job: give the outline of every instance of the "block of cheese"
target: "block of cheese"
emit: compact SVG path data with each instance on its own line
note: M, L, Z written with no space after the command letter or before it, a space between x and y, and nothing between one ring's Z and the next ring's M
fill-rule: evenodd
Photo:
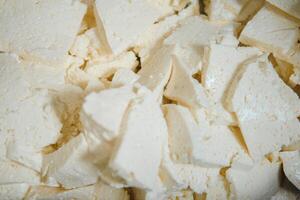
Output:
M271 52L276 55L289 55L295 49L299 35L299 31L298 30L299 24L293 21L289 18L282 14L277 12L270 5L266 5L260 9L256 15L249 21L241 33L239 40L245 44L254 46L268 52Z
M293 183L293 185L299 189L300 191L300 174L299 176L300 170L300 154L299 150L297 151L293 151L281 152L280 155L281 160L282 158L284 172L289 181Z
M19 200L23 199L28 191L28 190L30 186L28 184L22 183L20 184L14 184L0 185L0 198L3 200Z
M242 133L244 139L250 154L254 160L260 159L265 155L272 152L280 150L283 145L288 145L297 141L300 139L300 125L298 119L300 108L300 101L298 96L281 80L266 56L266 54L256 59L251 60L243 66L232 85L228 94L230 105L227 106L236 114Z
M119 134L121 123L125 115L125 112L127 109L131 100L135 97L132 86L129 85L118 88L114 88L103 90L98 93L92 93L87 96L83 105L81 113L81 120L86 130L96 135L97 137L106 139L107 140L111 140L117 137Z
M0 183L0 187L1 185L12 184L19 184L24 183L36 185L40 183L40 174L33 170L29 168L23 166L15 162L10 161L6 160L7 161L1 160L0 163L0 178L1 176Z
M209 101L206 90L203 88L201 84L188 73L187 67L182 64L176 57L174 57L173 64L173 69L171 77L164 92L164 95L168 98L178 102L179 103L183 105L189 106L191 109L204 107L208 107L209 105Z
M77 188L69 190L64 190L60 188L42 186L32 187L27 195L26 194L25 200L54 200L59 199L66 200L70 199L87 200L94 199L105 200L109 199L114 200L129 200L129 196L127 192L125 190L121 189L116 189L105 184L101 182L97 183L97 184L84 187Z
M113 77L111 84L112 87L119 87L124 85L133 84L141 77L130 69L120 69L118 70L117 70Z
M32 59L38 61L43 61L49 63L63 63L80 27L81 21L86 11L86 6L79 1L65 0L45 1L25 0L21 2L16 0L4 1L0 9L0 22L1 26L0 35L0 51L16 53L27 59ZM25 32L27 34L20 34Z
M96 183L98 178L97 172L97 168L89 161L88 152L88 144L83 134L80 134L72 139L55 152L45 155L43 161L43 174L56 179L64 188L69 189L90 185Z
M198 127L196 122L188 108L178 105L171 104L167 104L162 108L164 108L165 116L167 122L169 135L168 139L171 159L176 163L191 164L193 160L193 155L200 152L197 152L199 143L201 140L201 129Z
M146 0L138 1L140 0L124 1L120 2L117 0L105 1L107 0L95 0L95 10L97 25L100 34L101 42L105 45L103 45L108 53L118 54L124 51L133 46L133 45L138 38L139 37L146 32L148 28L166 14L164 10L161 9L156 5Z
M267 160L263 160L262 162L258 163L251 169L247 171L235 169L228 169L226 172L226 177L229 182L230 190L231 191L230 198L233 199L254 199L252 200L270 199L278 190L280 185L281 179L281 163L271 163Z
M141 70L137 73L140 77L138 81L140 84L146 87L151 91L153 92L156 97L157 95L157 99L161 99L161 97L163 93L164 88L170 78L171 74L173 61L172 57L173 53L173 46L163 46L155 52L154 53L154 54L149 56L147 60L143 63L142 62Z
M205 10L208 16L210 21L216 21L220 22L225 21L233 21L236 19L238 12L237 15L234 11L234 10L229 9L229 7L226 7L226 1L224 0L211 0L209 1L205 1L206 7L205 5ZM229 3L228 3L229 5L231 4Z
M299 0L288 0L281 2L283 1L277 0L267 0L267 2L268 2L274 6L280 9L288 14L297 18L300 19L300 4Z
M148 90L143 87L139 89L139 96L131 104L125 119L124 120L121 127L120 132L121 137L117 143L109 164L110 168L114 170L115 173L125 179L129 186L133 186L141 188L153 189L158 186L158 176L159 168L162 156L162 146L165 138L168 133L167 131L167 127L160 105L156 100L154 95Z
M117 56L111 56L107 59L92 60L88 62L85 70L88 75L93 76L98 78L101 77L108 77L115 73L117 70L122 68L135 69L136 66L137 68L138 63L137 59L135 55L132 51L128 51L121 54Z

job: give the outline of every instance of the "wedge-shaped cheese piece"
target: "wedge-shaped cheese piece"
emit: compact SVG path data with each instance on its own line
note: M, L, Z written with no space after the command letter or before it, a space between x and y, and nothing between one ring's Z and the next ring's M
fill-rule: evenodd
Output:
M163 46L163 47L159 49L152 55L150 55L148 59L142 64L142 68L138 73L139 77L141 78L137 81L141 84L151 90L159 100L167 83L171 75L173 61L172 56L173 50L173 46Z
M135 96L131 85L118 88L114 88L101 91L98 93L92 93L86 97L83 106L81 113L81 119L83 123L86 130L96 135L97 137L106 139L107 140L111 140L118 136L122 120L124 116L130 102Z
M288 14L297 18L300 19L300 4L299 0L288 0L284 1L276 0L267 0L269 3L280 9Z
M283 162L283 166L284 172L289 181L293 183L293 185L300 189L300 151L298 150L299 151L282 152L281 151L280 156Z
M153 94L146 89L142 88L139 90L140 96L133 102L129 108L126 118L124 118L120 131L121 136L110 161L109 165L116 173L118 175L125 179L129 185L141 188L153 189L157 187L158 183L158 173L161 160L162 147L163 141L167 134L167 127L162 111Z
M15 162L1 160L0 163L0 177L1 177L0 181L0 185L11 184L26 183L36 185L40 183L40 176L37 172L33 170L23 166Z
M250 47L234 47L222 45L216 45L212 44L206 57L207 59L207 65L203 68L202 73L202 82L204 86L208 91L214 103L220 105L215 105L216 115L219 117L223 116L223 120L230 124L234 123L234 119L227 112L223 106L223 99L226 92L235 74L243 62L248 59L252 57L260 55L261 53L258 49Z
M3 200L22 200L25 196L30 186L28 184L22 183L24 184L14 184L0 185L0 198Z
M11 52L17 53L23 57L50 63L63 63L74 40L86 10L86 6L79 1L65 0L61 1L57 0L53 1L42 1L37 3L33 0L27 0L20 2L16 0L4 1L0 9L0 21L1 25L0 36L0 51ZM25 32L27 34L19 34Z
M117 70L113 77L111 84L112 87L117 87L130 84L134 84L140 77L140 76L131 70L129 69L121 69Z
M93 76L98 78L101 77L108 77L115 73L117 70L122 68L133 69L139 64L135 55L132 51L128 51L121 54L117 56L116 57L112 56L107 59L91 60L93 61L88 62L88 63L85 70L88 75Z
M300 125L298 119L300 108L300 101L297 95L281 80L266 56L265 56L249 61L236 77L236 85L234 82L232 88L232 97L227 98L231 100L232 111L235 112L246 144L250 154L254 160L260 159L265 155L272 152L280 150L283 145L288 145L299 140L300 138Z
M252 200L270 199L278 190L280 185L281 179L281 163L271 163L267 160L263 160L261 163L257 163L253 168L247 171L234 169L228 169L226 172L226 177L230 185L230 189L231 193L230 198L234 200L241 199L254 199Z
M81 134L73 138L66 144L56 151L50 154L44 155L43 166L43 174L46 174L47 176L55 178L64 188L68 189L80 187L96 183L98 178L97 173L97 168L89 161L88 154L88 144L84 136Z
M246 26L243 30L239 38L242 43L260 48L265 51L274 53L276 55L289 55L293 50L296 46L299 34L298 27L300 25L293 21L289 18L282 14L277 12L269 5L265 5L253 18L252 20L248 22Z
M165 116L167 122L169 134L169 145L171 157L174 162L179 163L185 163L187 164L192 163L192 156L199 152L195 152L198 144L201 139L201 131L193 117L192 113L185 107L173 104L168 104L163 107L164 108Z
M173 71L171 77L171 78L164 93L164 95L170 99L174 100L183 105L186 105L191 108L208 107L209 105L209 100L207 94L207 93L200 83L189 74L186 67L175 57L174 60L173 67Z
M138 37L145 33L149 27L153 24L161 17L165 15L164 11L149 1L145 0L139 1L135 0L131 1L126 1L120 2L116 0L109 1L101 0L97 0L95 3L95 9L97 25L99 32L101 35L101 41L105 46L107 52L111 52L115 54L118 54L127 49L133 46Z
M125 190L121 189L116 189L105 184L101 182L97 183L97 184L85 187L78 188L70 190L64 190L60 188L40 186L34 187L31 188L29 192L26 196L25 200L54 200L58 199L65 200L73 199L84 200L95 199L104 200L108 199L115 200L129 200L129 196L127 192Z

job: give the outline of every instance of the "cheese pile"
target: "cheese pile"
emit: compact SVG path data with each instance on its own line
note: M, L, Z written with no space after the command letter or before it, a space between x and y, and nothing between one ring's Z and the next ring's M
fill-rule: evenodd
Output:
M12 0L0 0L0 185L0 200L17 200L67 200L71 199L86 200L205 200L263 200L296 199L300 188L300 67L300 0L212 0L201 2L197 0ZM293 191L280 186L284 177L294 185Z

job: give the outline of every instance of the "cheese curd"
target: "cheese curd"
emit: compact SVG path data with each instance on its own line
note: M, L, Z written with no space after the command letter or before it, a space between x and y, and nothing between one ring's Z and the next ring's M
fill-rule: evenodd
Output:
M252 0L60 0L22 0L0 0L0 200L67 200L71 199L86 200L195 200L296 199L300 189L299 169L300 129L300 104L299 93L300 61L298 0Z

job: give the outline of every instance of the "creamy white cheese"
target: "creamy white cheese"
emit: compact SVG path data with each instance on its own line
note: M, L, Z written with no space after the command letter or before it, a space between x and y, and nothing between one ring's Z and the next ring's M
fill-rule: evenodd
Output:
M300 154L299 150L297 151L285 152L281 152L280 154L280 158L281 158L283 162L283 166L284 172L287 178L299 189L300 189Z

